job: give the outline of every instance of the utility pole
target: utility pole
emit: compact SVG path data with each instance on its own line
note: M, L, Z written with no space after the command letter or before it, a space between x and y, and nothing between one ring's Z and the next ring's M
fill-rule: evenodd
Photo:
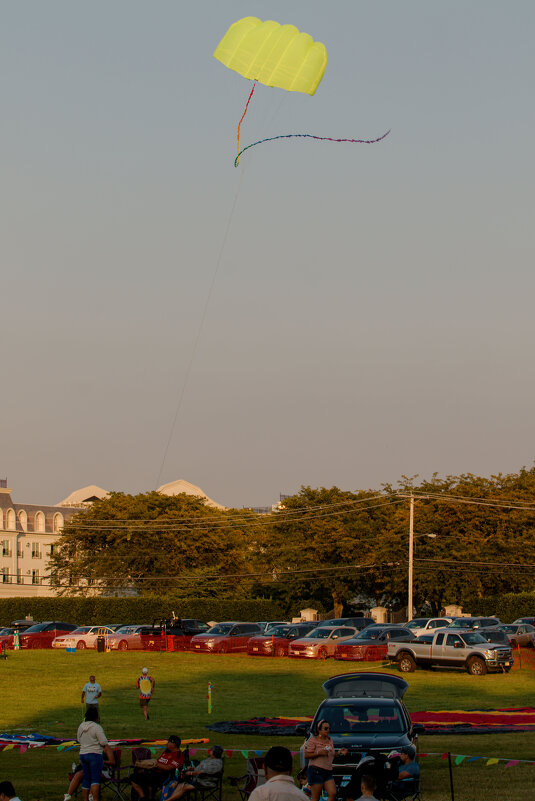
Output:
M408 602L407 615L408 621L412 620L413 614L413 572L414 550L414 497L412 491L409 497L410 501L409 516L409 556L408 579Z

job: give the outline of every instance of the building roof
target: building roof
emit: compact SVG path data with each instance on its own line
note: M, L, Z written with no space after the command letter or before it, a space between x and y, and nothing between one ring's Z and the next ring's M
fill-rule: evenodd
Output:
M214 501L206 495L203 490L187 481L180 479L160 486L157 491L163 495L174 496L183 493L192 496L200 498L210 507L224 511L226 507ZM105 498L109 495L109 491L95 485L89 485L73 492L57 505L61 507L75 507L84 506L91 503L96 500Z
M189 495L202 498L205 502L207 506L221 510L225 510L226 507L214 501L205 494L203 490L187 481L182 479L180 479L160 486L157 491L162 494L170 496L178 495L183 493Z
M98 499L106 498L109 494L109 491L95 485L89 485L73 492L63 500L58 503L58 506L64 507L80 506L91 503Z

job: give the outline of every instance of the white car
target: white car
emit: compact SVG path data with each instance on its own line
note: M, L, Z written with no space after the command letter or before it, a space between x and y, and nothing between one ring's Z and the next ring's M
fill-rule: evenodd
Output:
M447 627L453 621L453 617L438 617L434 618L415 618L403 626L407 628L417 637L421 636L423 634L433 634L436 629Z
M75 648L80 650L88 648L97 648L97 637L101 636L108 637L115 633L112 629L102 626L86 626L80 627L69 633L56 637L52 643L52 648Z

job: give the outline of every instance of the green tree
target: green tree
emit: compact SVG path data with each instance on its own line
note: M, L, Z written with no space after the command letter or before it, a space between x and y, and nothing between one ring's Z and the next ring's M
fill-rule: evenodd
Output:
M244 591L239 576L247 571L250 547L249 539L255 540L256 515L218 510L206 506L202 499L183 494L171 497L154 492L134 496L116 492L75 515L65 528L58 544L59 550L52 558L52 582L62 594L86 593L88 585L106 592L130 590L152 593L172 592L184 596L214 596L237 597Z

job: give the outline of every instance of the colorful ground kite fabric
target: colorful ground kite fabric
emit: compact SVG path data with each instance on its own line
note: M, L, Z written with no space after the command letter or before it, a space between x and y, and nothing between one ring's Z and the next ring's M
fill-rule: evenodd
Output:
M451 710L415 712L411 714L412 722L425 725L425 734L473 734L527 732L535 731L535 707L521 707L515 708L472 710ZM229 721L212 724L207 728L222 733L285 736L293 736L295 727L299 723L312 721L312 716L295 718L255 718L245 721Z

